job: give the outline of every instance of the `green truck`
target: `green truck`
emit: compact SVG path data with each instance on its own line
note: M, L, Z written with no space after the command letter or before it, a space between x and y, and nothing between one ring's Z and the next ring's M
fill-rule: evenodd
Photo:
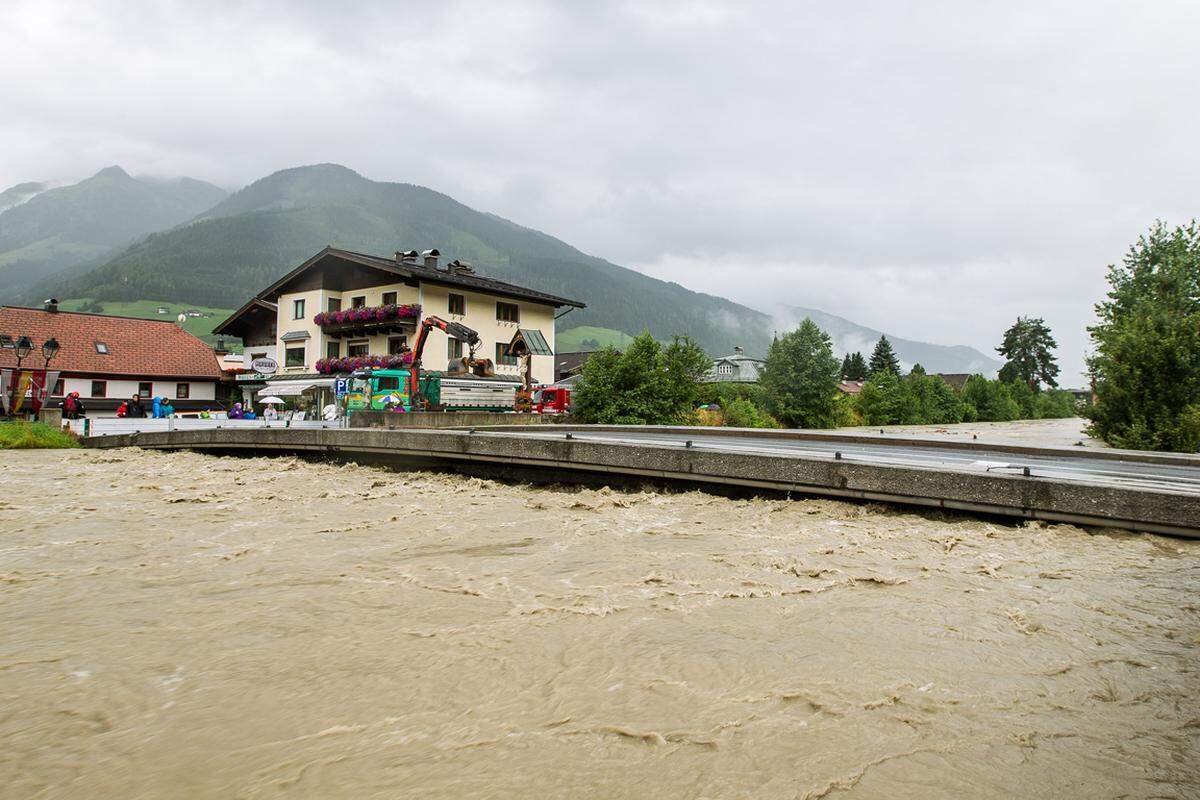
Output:
M458 375L422 371L419 376L420 392L431 411L485 411L510 412L514 410L517 382L493 377L480 377L468 374ZM409 412L413 410L409 390L410 371L406 369L377 369L353 374L346 400L347 414L359 410L391 410Z

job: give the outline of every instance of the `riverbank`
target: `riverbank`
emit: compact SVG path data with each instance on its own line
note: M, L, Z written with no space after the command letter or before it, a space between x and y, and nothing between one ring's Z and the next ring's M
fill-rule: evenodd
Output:
M0 450L11 449L50 449L79 448L79 443L73 435L41 422L11 421L0 422Z
M1194 599L1200 543L1052 525L1016 525L824 500L729 499L705 494L537 488L425 473L400 474L357 466L132 450L10 453L0 468L6 492L0 503L0 611L7 623L0 649L0 781L9 797L420 797L825 797L1194 796L1197 792L1200 613Z

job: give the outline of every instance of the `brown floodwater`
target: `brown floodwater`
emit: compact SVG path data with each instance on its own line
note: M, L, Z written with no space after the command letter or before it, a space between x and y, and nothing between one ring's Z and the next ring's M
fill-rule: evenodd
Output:
M129 451L5 452L0 468L0 785L2 798L757 798L1200 797L1200 543L1153 536L1091 532L1067 525L1018 525L825 500L733 499L692 492L550 489L282 458L236 458Z

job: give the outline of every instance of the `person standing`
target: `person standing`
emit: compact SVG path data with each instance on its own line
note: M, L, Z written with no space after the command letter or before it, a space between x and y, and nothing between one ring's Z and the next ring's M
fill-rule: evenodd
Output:
M145 418L146 414L145 408L142 404L140 394L134 394L126 405L126 417L131 418Z
M64 416L69 419L79 419L85 416L86 410L79 396L79 392L75 391L67 395L62 404Z

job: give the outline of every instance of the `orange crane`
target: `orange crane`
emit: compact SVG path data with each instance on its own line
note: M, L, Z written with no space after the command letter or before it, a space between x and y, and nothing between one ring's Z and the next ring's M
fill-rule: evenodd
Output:
M451 337L468 344L470 355L467 360L469 366L475 365L474 352L480 340L476 331L458 322L446 321L436 316L430 316L421 321L412 352L412 360L409 367L408 394L413 410L424 403L417 403L420 392L420 376L422 355L430 331L437 327Z

